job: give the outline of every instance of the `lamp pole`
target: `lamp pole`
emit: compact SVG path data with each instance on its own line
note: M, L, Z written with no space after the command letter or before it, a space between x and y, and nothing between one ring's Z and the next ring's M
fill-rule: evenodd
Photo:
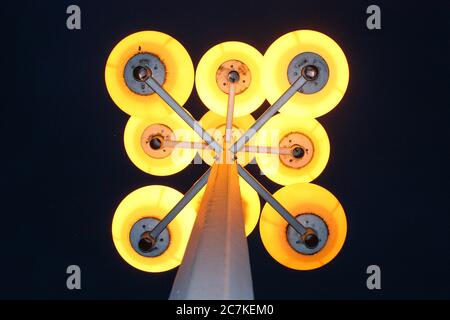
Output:
M248 248L245 232L244 221L237 166L234 154L228 150L230 146L233 121L235 89L235 82L239 81L239 74L233 71L228 74L228 84L229 88L225 135L223 150L217 162L213 164L206 188L184 257L175 279L169 299L234 299L253 299L254 297Z
M243 211L236 163L214 163L194 226L183 259L176 276L169 299L176 300L187 299L185 300L208 299L220 300L229 299L235 300L242 299L254 299L248 247L244 229Z

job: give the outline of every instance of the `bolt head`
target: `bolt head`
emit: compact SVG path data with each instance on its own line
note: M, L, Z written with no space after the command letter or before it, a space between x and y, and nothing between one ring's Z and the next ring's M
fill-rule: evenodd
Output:
M298 159L302 158L305 154L305 150L301 147L298 146L292 149L292 155L293 157Z
M158 137L152 137L149 142L150 147L154 150L159 150L162 146L162 140Z
M307 248L312 249L316 248L319 243L319 239L316 234L312 233L308 234L304 237L304 243Z
M154 246L156 242L156 240L152 237L148 231L146 232L145 232L141 235L141 239L139 241L138 246L141 251L146 253L150 251Z
M151 75L151 72L149 68L147 67L141 66L137 66L133 71L133 76L136 81L143 82L147 80Z
M318 68L316 66L312 65L306 65L302 70L302 74L306 80L311 81L317 79L319 72Z
M228 81L231 83L235 83L239 81L240 77L239 73L238 72L233 70L234 71L230 71L228 75Z

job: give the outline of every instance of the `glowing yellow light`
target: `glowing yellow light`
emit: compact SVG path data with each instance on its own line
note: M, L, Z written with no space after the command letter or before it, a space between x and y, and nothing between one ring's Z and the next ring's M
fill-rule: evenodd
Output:
M240 42L225 42L217 45L207 51L201 59L197 67L195 81L198 94L204 104L211 110L219 115L226 116L227 108L228 95L220 89L216 81L216 75L219 68L222 64L230 60L237 60L245 64L251 72L251 80L250 84L246 90L235 96L234 116L238 117L246 115L254 111L264 102L265 98L262 86L261 69L263 58L261 53L250 45Z
M199 122L202 127L221 145L223 144L226 128L226 118L210 111L203 116ZM233 119L232 140L234 142L246 132L256 120L250 115L245 116L236 118ZM243 166L247 165L254 157L254 153L244 152L237 152L237 162ZM208 149L204 149L199 152L201 157L208 165L212 165L214 162L215 151ZM254 140L250 140L248 145L252 144Z
M260 222L260 232L263 243L266 249L273 258L281 264L287 267L298 270L309 270L318 268L328 263L338 254L344 243L347 231L347 225L345 213L341 205L334 195L324 188L314 184L297 184L284 187L277 191L273 196L294 216L306 213L311 213L316 215L323 219L327 226L329 232L328 239L324 247L317 253L310 255L301 254L292 248L287 239L287 231L288 223L268 204L265 205L262 211Z
M324 88L317 92L312 94L305 94L297 93L282 107L280 111L307 117L318 117L332 110L339 102L342 98L347 88L349 77L349 70L347 61L343 52L336 42L329 37L319 32L308 30L298 30L284 35L279 38L269 47L264 56L263 71L264 84L267 100L273 104L290 86L287 74L288 67L293 58L299 54L305 52L310 52L318 54L326 61L329 71L329 78Z
M151 150L148 146L152 135L154 135L174 141L194 141L198 142L200 139L194 132L177 114L173 113L165 117L149 116L144 118L130 117L125 128L124 137L124 143L126 152L131 160L137 167L143 171L153 175L164 176L174 174L184 169L193 159L197 151L195 149L181 148L161 148L157 150L161 156L157 155L157 157L145 150ZM152 132L152 128L156 126L156 130ZM163 153L166 152L167 156Z
M165 81L162 86L181 106L185 103L189 97L193 87L194 79L194 69L190 56L183 46L175 39L166 34L155 31L143 31L129 35L118 43L111 52L107 61L105 71L105 80L108 91L115 104L125 112L130 115L139 116L144 116L154 114L162 115L172 113L170 107L158 96L154 93L150 95L139 95L130 90L124 80L124 68L130 58L140 53L150 53L160 58L164 65L166 70L166 74Z
M260 214L260 201L257 193L246 181L239 177L239 182L241 195L246 236L249 236L254 229L258 222ZM200 190L195 197L191 200L190 205L194 208L196 212L199 212L200 207L203 196L206 189L206 186Z
M274 116L261 128L257 135L257 146L266 146L278 148L283 146L287 148L291 149L297 145L295 138L296 134L310 142L310 144L301 146L305 153L302 159L297 160L292 156L285 156L290 158L282 162L279 154L256 153L256 160L261 170L268 178L277 183L283 185L287 185L297 183L309 182L316 178L325 168L329 158L330 152L330 143L326 132L322 125L316 120L311 118L304 118L283 113ZM296 162L304 160L301 166L295 166ZM279 141L283 141L282 145Z
M125 197L119 205L114 215L112 226L112 234L114 243L118 252L125 261L134 267L143 271L150 272L161 272L169 270L178 266L182 260L196 215L195 210L188 204L167 227L170 235L170 243L167 249L161 255L154 257L146 257L139 254L134 250L130 242L130 231L134 224L141 219L146 218L155 218L161 220L174 206L183 196L181 193L174 189L165 186L153 185L140 188L134 191Z

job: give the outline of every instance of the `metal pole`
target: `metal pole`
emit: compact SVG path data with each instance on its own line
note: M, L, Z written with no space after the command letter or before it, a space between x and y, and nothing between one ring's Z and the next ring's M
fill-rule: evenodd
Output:
M300 76L273 105L268 108L256 121L247 131L247 132L238 139L230 149L234 153L239 152L244 146L256 133L277 111L296 93L307 81L303 76Z
M146 84L171 107L173 111L177 113L198 135L215 150L217 154L221 154L222 148L211 136L208 132L201 127L199 123L176 102L165 89L161 87L157 81L150 76L145 81Z
M177 215L193 198L206 184L208 180L210 174L211 168L208 169L194 184L186 193L183 197L165 217L154 227L150 233L150 236L156 239L159 235Z
M276 154L285 155L291 155L293 151L289 148L276 147L258 146L249 146L245 145L243 149L245 152L258 153Z
M232 129L234 112L235 92L235 83L230 81L229 82L228 103L227 107L226 122L225 136L225 140L223 144L223 149L227 151L223 153L222 160L226 163L232 163L234 160L234 154L228 150L231 142L232 136Z
M283 155L292 155L292 151L291 148L287 148L279 147L245 145L243 151L247 152L256 153L276 154ZM212 149L212 147L204 142L185 141L169 140L163 140L163 146L166 147L176 148L193 149Z
M245 232L241 198L236 163L228 164L214 163L211 173L195 224L192 231L182 263L178 270L169 299L176 300L188 300L203 299L207 300L250 299L254 298L248 249Z
M238 165L238 173L248 184L252 186L255 191L279 213L294 229L298 233L302 236L307 232L306 228L291 215L289 211L288 211L266 190L264 186L260 184L258 180L257 180L246 170L240 165Z
M234 83L230 83L229 87L228 100L228 104L226 121L226 125L225 142L228 143L231 141L232 133L233 116L234 112L234 108L235 90L235 85Z
M166 147L176 148L193 149L210 149L211 147L207 144L203 142L184 141L168 140L163 140L163 146Z

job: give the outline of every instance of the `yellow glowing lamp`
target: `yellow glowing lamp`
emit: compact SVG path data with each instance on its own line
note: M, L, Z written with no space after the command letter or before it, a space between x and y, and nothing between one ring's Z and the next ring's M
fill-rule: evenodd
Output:
M268 203L264 206L261 214L260 225L260 232L263 243L266 249L273 258L281 264L289 268L300 270L309 270L318 268L328 263L338 254L344 243L347 231L347 225L345 213L341 205L334 195L324 188L314 184L296 184L281 188L273 196L298 220L302 219L303 224L306 228L310 227L314 227L314 224L324 223L327 230L323 230L326 239L321 250L313 254L304 254L295 249L288 239L289 232L287 223Z
M260 214L260 202L259 197L256 191L243 179L239 176L239 181L242 203L243 213L245 226L245 230L246 236L249 236L256 226L258 222ZM206 186L199 191L195 197L191 200L190 205L194 208L196 212L199 212L200 207L203 196L206 189Z
M186 102L192 90L194 81L194 69L190 56L183 46L175 39L168 35L157 31L143 31L129 35L118 43L111 52L107 61L105 71L105 79L107 90L116 105L129 115L141 117L154 114L163 115L171 112L170 107L144 83L134 80L134 67L140 64L146 65L149 69L153 78L181 105Z
M161 117L149 115L144 118L136 117L130 117L125 128L124 137L124 143L126 152L132 162L141 170L152 175L163 176L174 174L184 169L193 159L196 153L196 149L186 148L178 148L168 143L171 141L179 141L198 142L200 139L188 125L176 114L174 113Z
M331 38L319 32L310 30L299 30L283 35L270 45L264 56L263 70L264 86L267 99L272 104L289 88L294 79L299 77L305 65L317 65L320 77L317 81L311 81L288 101L279 111L314 118L329 112L334 108L342 98L347 88L349 77L349 70L347 60L339 45Z
M235 84L236 92L234 108L234 116L239 117L249 114L255 110L264 102L265 98L262 86L261 68L263 60L262 54L250 45L240 42L231 41L222 43L213 47L206 52L201 59L197 67L195 81L198 94L204 104L212 111L225 117L227 112L228 90L228 76L231 71L239 72L240 78Z
M322 125L316 120L312 118L306 118L282 113L274 116L264 125L257 135L257 145L283 149L290 154L256 153L256 160L261 170L268 178L277 183L282 185L309 182L316 178L325 168L329 158L330 152L330 143L326 132Z
M209 111L200 119L199 124L222 146L225 139L226 123L226 118L211 111ZM233 119L232 134L232 142L234 142L242 136L253 124L255 120L250 114ZM254 158L254 153L246 152L243 151L236 154L238 164L245 166ZM214 162L215 151L208 149L200 149L200 155L205 162L211 166ZM248 143L248 146L252 144L254 140L251 139Z
M151 185L135 190L124 198L118 206L113 218L112 227L112 234L114 243L118 252L125 261L134 267L143 271L150 272L162 272L175 268L181 263L196 216L195 210L189 205L185 207L168 226L167 239L161 238L166 241L167 249L157 256L143 256L136 251L131 241L130 233L136 224L149 218L158 221L164 218L165 216L183 196L181 193L174 189L165 186ZM144 230L149 227L144 224L140 229Z

